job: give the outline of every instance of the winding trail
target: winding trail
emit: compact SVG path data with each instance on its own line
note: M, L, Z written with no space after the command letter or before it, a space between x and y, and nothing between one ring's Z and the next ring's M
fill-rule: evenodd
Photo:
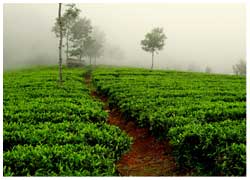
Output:
M91 88L91 79L90 75L85 77L85 82L91 90L91 95L95 98L100 100L105 103L105 111L109 112L108 123L117 126L124 131L133 138L133 143L130 150L125 154L121 158L116 164L118 171L121 176L178 176L183 174L177 171L176 165L174 159L171 154L172 151L168 141L159 141L149 133L149 130L145 128L141 128L137 127L133 120L128 121L124 119L121 113L118 109L110 109L108 105L108 98L101 95Z

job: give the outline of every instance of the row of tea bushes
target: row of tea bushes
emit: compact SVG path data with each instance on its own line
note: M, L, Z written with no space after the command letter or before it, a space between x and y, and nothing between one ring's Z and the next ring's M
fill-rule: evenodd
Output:
M4 74L4 82L3 86L4 96L3 116L4 120L3 124L4 130L3 134L4 148L3 161L4 159L4 176L106 176L117 175L115 163L120 157L125 152L129 149L131 143L131 139L117 127L112 126L105 124L108 114L103 109L103 104L91 98L89 91L83 81L85 69L63 69L63 83L59 84L57 80L58 76L58 69L55 67L40 67L36 68L6 72Z
M163 138L168 138L172 144L174 149L174 154L180 167L184 168L195 169L193 172L198 175L229 175L241 176L246 174L246 78L242 76L209 74L203 73L179 72L175 71L151 70L132 68L97 68L93 74L93 83L98 91L108 96L110 106L114 107L118 106L126 117L130 119L135 119L138 125L149 128L154 135Z

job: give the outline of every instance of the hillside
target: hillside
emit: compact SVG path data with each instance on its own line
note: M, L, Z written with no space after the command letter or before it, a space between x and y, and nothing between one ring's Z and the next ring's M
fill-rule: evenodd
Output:
M157 70L151 70L135 68L102 67L96 68L91 71L87 69L63 69L63 76L64 81L62 85L57 83L58 74L56 67L42 67L8 72L4 72L4 104L3 108L4 116L4 176L88 176L139 175L135 174L123 174L120 165L127 163L128 173L133 164L129 163L132 159L124 158L125 154L133 151L131 134L126 134L125 130L111 124L110 117L113 111L121 113L117 115L127 124L133 121L132 131L138 128L138 132L146 132L145 136L154 138L153 143L169 142L158 146L168 146L172 148L169 154L173 157L176 167L175 172L155 171L148 175L184 175L179 172L189 172L185 175L220 176L246 176L246 78L242 76L225 75ZM90 73L89 82L84 81L85 74ZM141 163L146 170L149 165ZM163 161L159 161L157 167L161 165ZM162 151L163 148L154 151ZM137 154L142 158L143 154ZM139 173L147 173L143 170ZM135 144L136 139L132 136ZM158 157L151 161L156 161ZM119 164L119 159L123 162Z

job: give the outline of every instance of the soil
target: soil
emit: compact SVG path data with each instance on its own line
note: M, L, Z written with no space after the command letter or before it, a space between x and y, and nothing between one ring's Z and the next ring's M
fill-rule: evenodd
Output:
M125 154L121 158L116 165L118 171L121 176L179 176L184 174L178 171L172 154L172 150L170 145L168 141L160 141L150 134L149 130L145 128L141 128L137 126L133 120L125 120L121 112L116 108L111 110L108 105L108 98L103 96L92 90L91 94L93 97L102 101L105 103L105 111L109 112L108 123L117 126L124 131L133 138L133 143L130 150ZM85 79L86 84L90 87L91 78L88 75Z

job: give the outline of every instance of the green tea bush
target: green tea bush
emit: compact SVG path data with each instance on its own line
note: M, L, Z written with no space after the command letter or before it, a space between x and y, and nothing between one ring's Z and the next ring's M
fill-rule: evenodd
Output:
M174 151L177 161L180 166L185 167L196 168L199 174L216 175L245 175L246 171L246 157L245 153L246 137L246 125L244 121L237 121L225 120L227 121L205 124L193 124L191 123L181 127L177 127L173 128L169 131L170 142L173 146Z
M105 148L98 145L92 146L83 145L79 144L78 145L72 144L68 144L64 145L55 145L51 146L47 145L39 145L35 146L27 145L22 146L20 145L15 146L12 151L5 152L3 158L4 156L4 176L10 175L13 176L109 176L115 174L115 168L112 153L109 153L110 150Z
M199 175L212 175L243 176L246 172L246 153L245 149L246 131L246 78L242 76L197 73L170 71L141 69L135 68L97 68L93 73L93 83L96 87L97 91L109 97L109 104L111 108L119 108L126 118L134 120L140 126L149 128L152 133L158 137L163 138L168 138L174 147L174 155L180 167L192 169L192 171Z
M115 163L130 147L132 139L119 129L119 128L105 124L108 114L103 108L103 103L91 98L89 91L83 81L85 69L63 69L63 84L57 82L58 71L57 67L35 68L4 73L3 120L4 164L4 176L106 176L117 175Z

